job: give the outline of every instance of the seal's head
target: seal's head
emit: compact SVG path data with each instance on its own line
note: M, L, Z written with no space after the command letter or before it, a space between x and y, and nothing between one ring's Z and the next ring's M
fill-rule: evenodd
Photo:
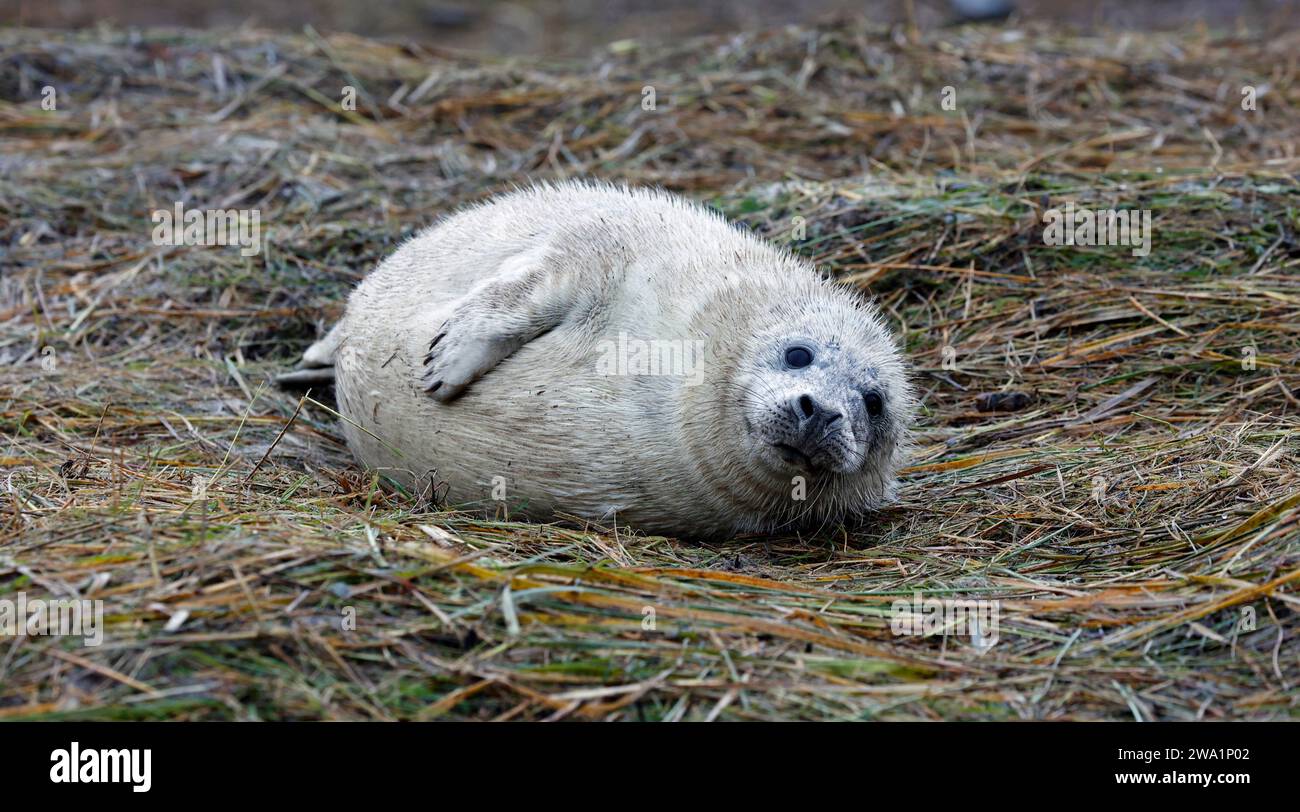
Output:
M736 447L722 451L728 457L731 501L749 501L755 518L750 527L763 530L822 521L877 508L892 496L896 471L903 461L916 405L902 356L874 307L852 292L820 281L796 295L778 299L754 297L765 304L745 314L746 329L732 333L746 336L726 351L727 361L713 393L720 403L719 444L738 437Z

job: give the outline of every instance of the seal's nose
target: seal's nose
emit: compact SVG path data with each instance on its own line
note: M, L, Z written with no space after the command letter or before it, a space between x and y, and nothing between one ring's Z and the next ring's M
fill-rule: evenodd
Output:
M842 412L828 407L820 403L809 394L805 393L794 399L792 409L799 422L801 427L811 427L816 425L831 426L843 417Z
M809 419L815 416L817 405L813 398L810 395L804 394L797 398L797 409L804 419Z

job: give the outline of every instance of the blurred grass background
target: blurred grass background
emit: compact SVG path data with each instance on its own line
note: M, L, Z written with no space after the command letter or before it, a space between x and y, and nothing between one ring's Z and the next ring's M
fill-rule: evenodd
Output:
M324 33L350 32L369 37L415 39L437 46L503 55L582 57L592 49L618 40L635 39L644 43L671 42L684 36L766 30L785 25L816 25L865 19L881 25L912 24L932 29L964 19L959 9L995 8L1005 4L994 0L963 0L955 5L947 0L588 0L287 0L270 4L262 0L234 0L178 3L155 0L0 0L0 25L72 28L108 23L129 27L235 27L248 25L275 30L299 31L307 24ZM1292 0L1097 0L1015 0L1015 24L1047 23L1082 30L1169 30L1204 26L1217 29L1284 30L1300 25L1300 4Z

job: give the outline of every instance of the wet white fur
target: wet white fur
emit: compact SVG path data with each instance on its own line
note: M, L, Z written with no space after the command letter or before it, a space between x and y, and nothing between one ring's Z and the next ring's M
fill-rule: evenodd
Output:
M512 515L544 520L558 513L673 535L706 536L820 523L879 505L890 493L915 407L902 360L874 308L853 292L823 279L806 263L735 227L704 208L663 192L574 183L518 190L451 216L402 245L354 290L341 323L304 356L309 363L335 362L339 411L365 431L345 422L342 428L357 459L414 489L427 491L433 482L451 505L486 504L501 481ZM766 372L767 357L791 335L814 336L842 347L856 384L861 368L886 392L891 418L858 441L866 456L860 470L848 475L781 470L762 441L745 428L792 394L787 376ZM601 375L601 354L622 331L630 338L705 340L709 362L699 386L682 376ZM459 396L443 402L424 390L432 377L445 378ZM448 331L429 375L423 359L446 321ZM791 499L796 476L806 476L806 501Z

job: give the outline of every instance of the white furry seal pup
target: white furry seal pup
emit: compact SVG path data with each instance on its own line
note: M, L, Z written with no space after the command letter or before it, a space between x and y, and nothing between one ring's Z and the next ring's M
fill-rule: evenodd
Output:
M450 216L402 245L357 287L335 329L303 355L305 367L332 367L345 438L360 461L418 492L436 486L451 505L506 503L512 514L542 520L563 514L665 534L704 537L820 524L878 507L891 493L915 407L903 359L873 305L819 275L809 264L727 223L720 215L665 192L566 182L514 191Z

